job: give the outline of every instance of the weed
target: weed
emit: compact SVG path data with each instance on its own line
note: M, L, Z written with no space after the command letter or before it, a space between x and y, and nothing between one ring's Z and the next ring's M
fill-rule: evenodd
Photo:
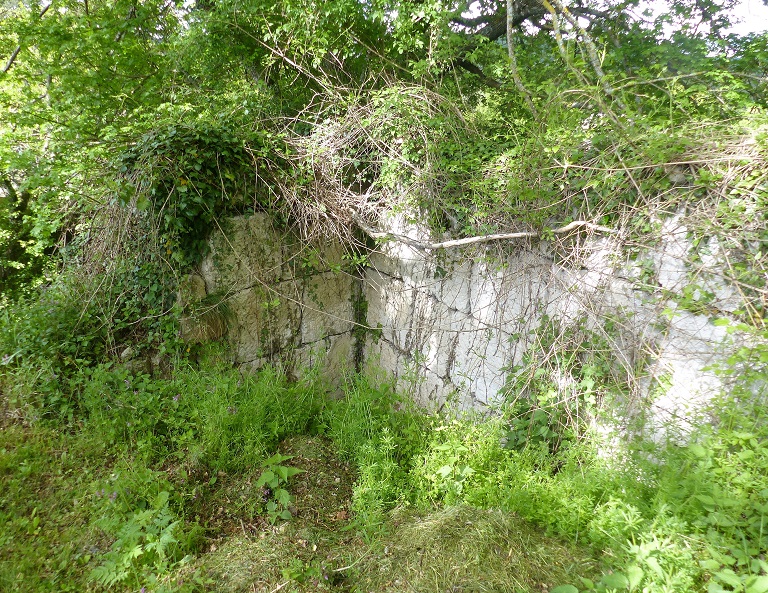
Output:
M112 517L106 517L97 524L102 530L115 532L115 540L110 551L102 556L102 563L91 571L91 578L102 586L111 587L116 584L131 581L138 587L149 580L154 580L156 574L162 574L186 559L174 560L178 541L175 533L180 523L174 518L168 506L169 492L161 491L148 509L135 511L124 520L118 522Z
M271 523L274 524L278 519L289 520L292 516L291 507L294 500L286 488L289 478L305 471L303 469L282 465L286 461L293 457L276 453L261 464L264 469L256 483L255 487L265 489L268 498L265 509Z

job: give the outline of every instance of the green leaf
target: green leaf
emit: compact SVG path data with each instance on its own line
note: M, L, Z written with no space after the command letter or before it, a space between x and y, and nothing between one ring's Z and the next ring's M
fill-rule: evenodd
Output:
M287 490L283 489L277 489L274 493L275 500L284 506L287 506L291 501L291 497Z
M706 570L711 571L717 571L722 567L722 563L716 560L712 559L708 559L700 562L700 566Z
M258 488L262 487L267 484L273 481L276 477L274 473L269 470L265 470L261 475L257 481L255 487Z
M716 502L713 497L706 495L697 495L694 497L708 507L714 508L716 506Z
M629 585L629 581L625 575L617 572L618 573L613 573L604 575L601 579L601 583L606 587L612 589L628 589Z
M261 464L261 467L266 467L279 465L286 461L291 460L293 456L283 455L279 453L276 453Z
M286 480L290 477L300 474L305 472L305 470L299 468L291 467L287 467L286 470Z
M759 576L755 577L751 577L747 582L745 593L768 593L768 576ZM754 578L754 580L750 579Z
M655 557L651 556L651 557L646 558L645 562L660 579L665 579L664 571L659 562Z
M697 457L701 458L705 458L708 452L705 448L700 445L696 444L691 444L688 448L690 452Z
M579 593L579 589L573 585L568 584L562 585L556 587L549 592L551 593Z
M742 584L741 578L732 570L728 569L724 569L713 574L714 577L728 585L735 588L740 588Z
M636 565L631 565L626 568L626 574L630 591L631 591L638 587L642 580L644 575L644 571L640 567Z

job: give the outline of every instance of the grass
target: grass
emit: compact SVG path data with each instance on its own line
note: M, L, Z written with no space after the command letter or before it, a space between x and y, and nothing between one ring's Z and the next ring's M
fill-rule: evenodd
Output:
M387 592L501 591L574 593L580 591L768 593L768 563L763 555L768 543L768 463L765 406L751 397L748 415L727 398L719 406L719 426L703 425L686 446L627 449L621 462L605 457L589 438L574 440L552 452L541 446L510 446L505 418L427 417L389 388L358 377L345 386L343 399L327 398L319 383L291 383L272 370L246 377L218 359L179 363L166 378L132 374L116 365L92 366L67 378L68 414L51 412L34 388L9 371L0 380L3 395L0 446L0 590L36 591L219 592L334 591ZM282 495L264 485L263 475L280 465L303 471L285 470L280 487L287 489L277 511L289 510L291 520L280 520L268 505Z
M47 427L5 423L0 431L0 590L30 592L79 590L90 562L104 543L103 538L92 525L92 499L95 484L110 470L109 456L102 443L87 436L70 434Z
M41 419L40 408L11 405L6 396L0 444L0 589L24 591L225 591L356 591L431 590L459 582L464 590L490 590L476 587L487 570L500 571L490 582L497 590L538 591L541 583L555 584L565 577L567 564L589 572L596 563L590 553L537 533L537 529L513 514L461 506L428 513L409 506L407 488L408 465L424 445L419 431L428 431L429 421L405 409L393 391L356 382L348 386L349 397L343 401L324 401L317 385L289 385L271 370L251 379L220 365L203 369L180 365L168 379L128 375L120 368L91 369L77 380L81 407L75 418ZM289 479L292 519L271 524L264 507L270 494L256 484L263 470L259 462L275 451L291 458L284 463L305 470ZM400 495L385 502L373 496L370 482L383 453L399 468L382 487ZM366 503L378 504L376 516L362 512ZM386 452L394 441L400 452L394 456Z

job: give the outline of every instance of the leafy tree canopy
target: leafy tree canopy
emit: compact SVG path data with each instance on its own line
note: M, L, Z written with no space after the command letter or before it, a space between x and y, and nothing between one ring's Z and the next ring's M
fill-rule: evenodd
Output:
M84 212L125 194L125 154L136 154L147 135L180 125L186 129L220 129L205 146L209 153L216 137L225 137L229 153L264 146L264 137L306 137L316 133L318 124L350 112L351 106L369 103L380 106L389 89L414 88L452 104L456 109L425 109L417 126L427 142L399 159L401 163L441 164L444 171L468 174L461 162L479 169L506 154L526 138L600 129L637 147L631 138L651 126L673 126L699 119L721 121L767 106L768 34L739 37L725 34L734 0L672 0L653 13L639 0L486 0L455 2L412 0L248 0L114 0L46 0L41 3L5 0L0 5L0 279L7 291L41 276L50 253L67 241ZM376 160L367 147L342 174L360 187L388 169L379 163L372 171L360 166L361 159ZM284 163L297 162L297 143L273 144ZM385 98L400 113L416 117L408 97L404 103ZM370 119L361 116L360 127L370 126ZM379 122L384 121L380 107L374 108ZM454 135L457 126L471 132ZM392 141L404 140L393 132Z

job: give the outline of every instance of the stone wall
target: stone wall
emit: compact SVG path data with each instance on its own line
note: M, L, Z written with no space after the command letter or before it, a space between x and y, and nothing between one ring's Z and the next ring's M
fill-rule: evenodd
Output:
M218 308L227 319L229 337L233 345L236 363L245 368L258 368L267 363L282 365L290 374L317 364L330 377L337 377L346 369L354 368L355 348L353 336L356 297L359 293L360 278L344 270L343 251L338 244L306 246L274 224L268 214L255 214L251 216L230 218L212 237L210 253L203 262L198 273L205 288L205 300ZM199 295L194 320L205 325Z
M368 305L368 325L381 328L379 339L366 341L364 360L397 377L403 389L425 407L440 408L449 400L462 409L481 409L500 403L511 369L520 364L529 348L540 348L539 333L544 324L557 319L565 336L569 327L582 327L606 339L617 372L627 382L626 397L618 421L627 424L641 414L651 434L661 434L669 423L684 428L704 403L721 389L721 383L711 366L721 360L730 338L725 327L713 325L712 320L739 307L735 291L709 277L711 297L703 307L678 305L690 282L691 270L685 262L690 243L681 215L665 221L660 242L642 248L634 261L628 261L617 237L575 238L565 246L537 240L501 246L493 245L449 253L416 249L403 242L389 242L374 256L365 277L364 292ZM390 231L422 242L427 236L426 230L397 217L389 220ZM559 377L565 383L574 377Z
M614 363L628 381L624 419L643 414L654 432L671 421L684 426L698 407L721 388L720 381L710 368L730 341L725 327L713 325L712 319L739 307L734 291L699 270L700 283L708 283L706 306L696 307L696 293L689 294L691 270L684 262L690 246L681 215L665 221L661 240L638 250L630 262L616 237L574 235L567 245L536 241L445 251L420 250L401 242L388 242L370 256L370 264L361 272L347 269L340 245L306 246L275 228L266 214L231 219L212 239L212 251L200 270L207 296L218 295L230 311L230 334L238 363L249 369L279 360L290 371L318 363L331 378L357 366L395 378L401 389L427 408L441 408L449 402L461 409L483 409L499 402L510 372L531 348L541 347L537 332L553 319L562 327L578 326L606 337ZM387 222L392 231L419 241L429 236L425 229L394 216ZM684 294L690 303L680 306ZM718 261L708 263L713 271ZM557 379L566 383L573 377Z

